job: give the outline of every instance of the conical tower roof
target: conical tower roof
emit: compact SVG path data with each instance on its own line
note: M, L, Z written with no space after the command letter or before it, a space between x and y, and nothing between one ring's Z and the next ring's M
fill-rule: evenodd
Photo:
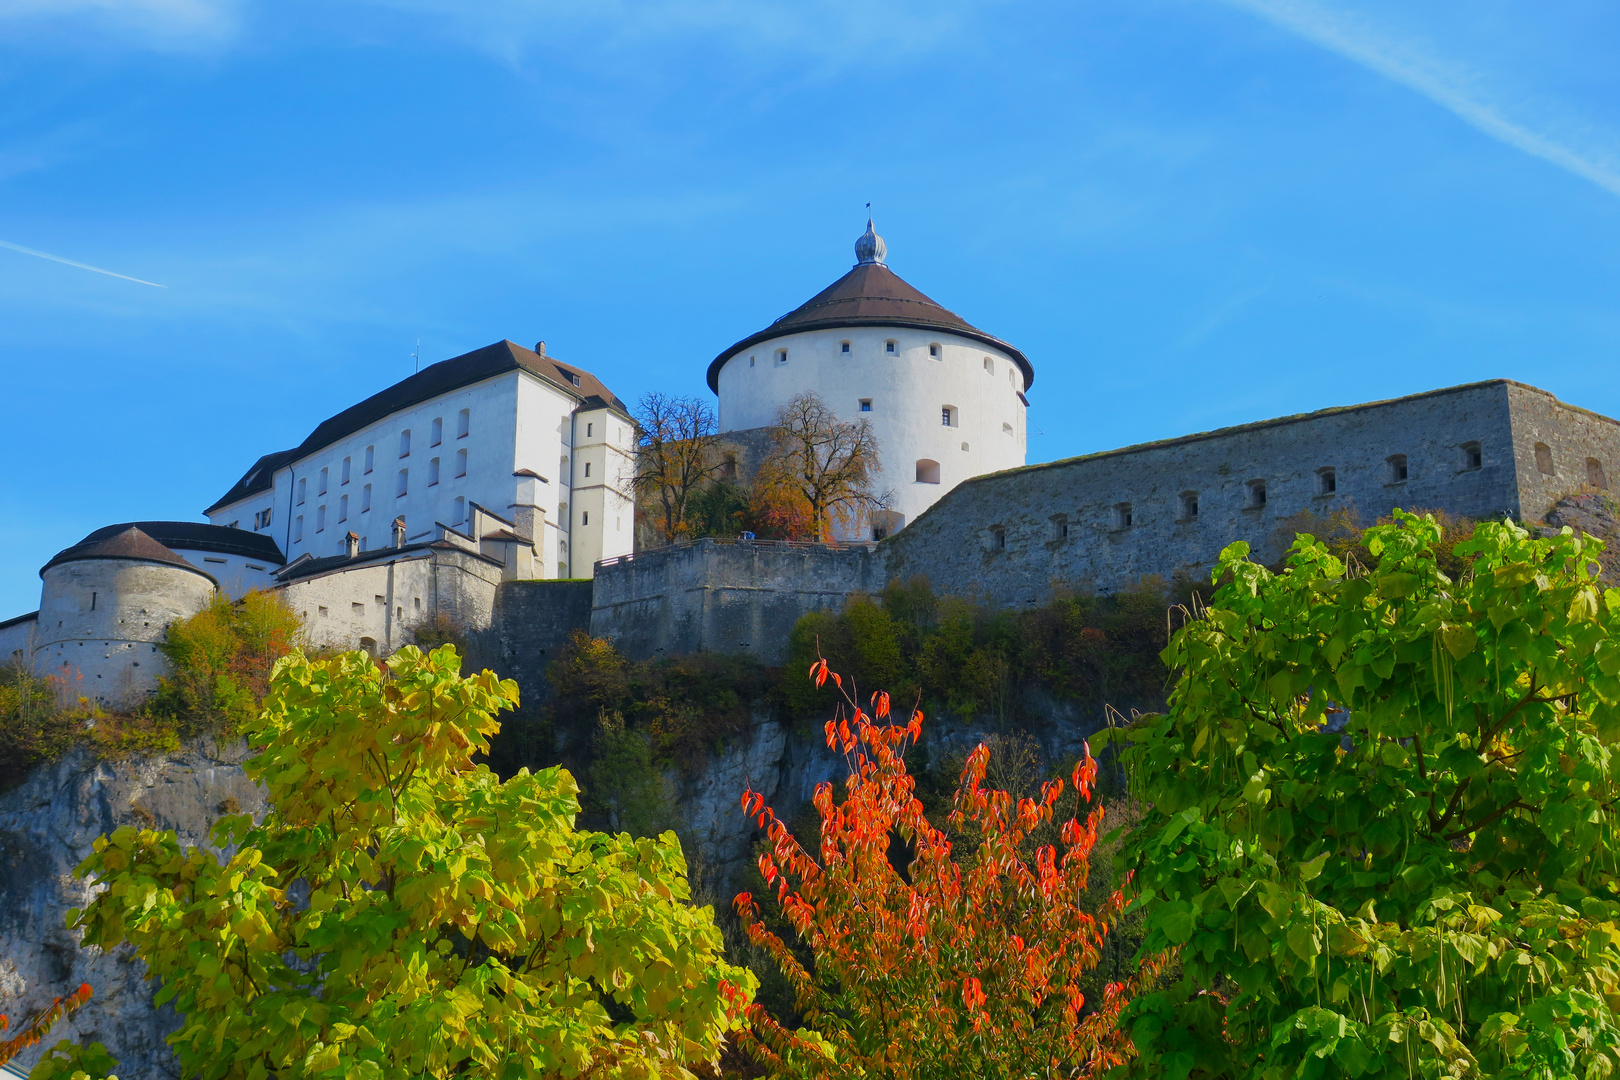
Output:
M110 536L98 536L93 532L90 538L58 553L40 570L41 575L51 567L68 562L91 560L126 560L174 565L194 572L217 582L214 576L196 566L136 527L131 526Z
M940 330L985 343L1008 354L1022 369L1026 389L1035 379L1032 365L1020 350L972 325L910 285L885 265L886 245L869 220L867 231L855 244L859 261L849 272L796 309L784 315L764 329L737 342L713 359L708 369L708 385L717 393L720 370L731 357L763 342L798 332L845 327L874 326Z

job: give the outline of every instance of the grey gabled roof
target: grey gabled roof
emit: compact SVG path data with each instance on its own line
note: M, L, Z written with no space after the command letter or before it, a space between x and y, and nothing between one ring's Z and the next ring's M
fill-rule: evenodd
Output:
M272 486L275 471L287 463L313 453L399 411L506 372L522 369L579 401L582 408L611 408L629 419L629 407L592 374L507 340L502 341L430 366L322 422L298 447L262 457L225 495L206 510L205 514Z

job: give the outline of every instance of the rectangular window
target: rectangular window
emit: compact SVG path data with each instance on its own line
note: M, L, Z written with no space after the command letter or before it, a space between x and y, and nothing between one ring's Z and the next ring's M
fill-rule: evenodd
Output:
M1255 480L1248 483L1248 508L1259 508L1265 506L1267 499L1267 489L1265 480Z
M1406 455L1396 454L1386 459L1388 483L1405 483L1409 477L1408 461Z
M295 518L294 525L294 542L302 542L303 538L303 527L304 517L299 515Z
M431 423L430 434L430 446L436 446L440 445L442 441L443 423L442 418L434 418Z
M297 483L297 497L296 501L298 505L303 505L306 500L307 478L300 478Z
M1197 520L1199 509L1197 492L1184 492L1180 497L1180 503L1181 507L1180 520L1184 522Z
M466 521L466 501L464 497L457 497L454 501L454 512L453 525L460 526Z
M340 497L339 506L339 523L348 521L349 495L344 495Z
M592 437L594 424L587 422L587 438Z
M930 357L937 360L941 358L941 347L938 343L929 345Z
M957 410L953 407L949 406L943 406L941 410L941 422L943 426L956 426L957 420L956 414Z
M582 511L582 525L589 525L589 511Z
M897 353L897 341L890 340L886 342L886 354L893 355Z
M469 434L470 428L470 411L467 409L461 409L458 415L457 426L457 438L465 437Z
M849 354L851 351L851 342L847 341L843 341L841 344L841 354Z
M341 484L345 485L349 483L351 478L351 466L352 458L346 456L343 460L341 466Z
M591 474L591 462L586 462L584 466L584 476L588 478Z
M318 495L324 495L328 492L329 469L324 467L319 471L319 476Z
M368 483L363 486L362 491L360 508L362 512L368 512L371 508L372 485Z
M777 364L786 364L788 357L788 349L778 349L775 354Z
M316 533L324 531L326 524L326 507L322 505L317 508L316 517Z
M859 412L872 412L872 399L859 399Z
M1482 465L1482 449L1480 444L1476 442L1464 443L1461 448L1463 457L1462 469L1470 471L1480 469Z
M364 455L364 474L370 474L373 470L375 445L368 445L365 450Z
M428 470L428 486L436 486L439 482L440 459L437 457L430 459Z
M456 458L456 477L461 478L467 476L468 458L468 452L465 448L457 451Z
M408 491L408 469L401 469L398 473L397 493L396 497L402 497L406 495Z
M1005 527L999 526L993 526L990 530L991 547L995 550L1005 550L1007 544Z
M1115 504L1113 510L1113 526L1117 529L1127 529L1133 526L1133 508L1131 503L1124 502Z
M402 458L409 456L411 449L411 431L407 429L401 432L399 443L399 456Z

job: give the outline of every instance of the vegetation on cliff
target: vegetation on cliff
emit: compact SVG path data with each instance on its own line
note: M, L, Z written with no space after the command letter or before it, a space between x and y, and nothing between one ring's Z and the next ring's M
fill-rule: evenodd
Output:
M259 751L245 770L268 789L273 810L257 825L246 815L226 816L212 830L217 850L179 849L174 834L125 827L100 840L78 871L103 887L74 922L89 943L107 949L130 945L183 1019L170 1041L184 1074L204 1080L238 1080L408 1076L514 1078L680 1075L684 1065L713 1060L752 995L753 976L724 962L712 909L690 904L684 858L673 832L650 840L575 830L577 788L565 769L525 770L504 782L473 760L499 727L495 714L517 705L516 685L489 672L465 678L451 646L427 655L409 645L380 666L363 652L314 661L296 653L277 664L261 716L243 729Z

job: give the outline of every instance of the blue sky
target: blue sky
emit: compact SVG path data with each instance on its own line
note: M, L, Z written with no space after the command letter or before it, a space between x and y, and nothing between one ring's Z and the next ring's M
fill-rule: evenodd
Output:
M0 0L0 243L0 447L0 618L37 605L39 565L95 527L132 518L196 518L259 454L298 443L319 420L411 372L417 339L428 362L508 337L592 369L627 400L651 390L697 394L714 353L804 300L846 270L870 199L896 271L949 308L1027 351L1033 363L1031 461L1500 375L1616 416L1620 408L1620 7L1597 1L1070 0L1065 3L706 0L572 3L438 0ZM159 288L30 255L17 246L163 285Z

